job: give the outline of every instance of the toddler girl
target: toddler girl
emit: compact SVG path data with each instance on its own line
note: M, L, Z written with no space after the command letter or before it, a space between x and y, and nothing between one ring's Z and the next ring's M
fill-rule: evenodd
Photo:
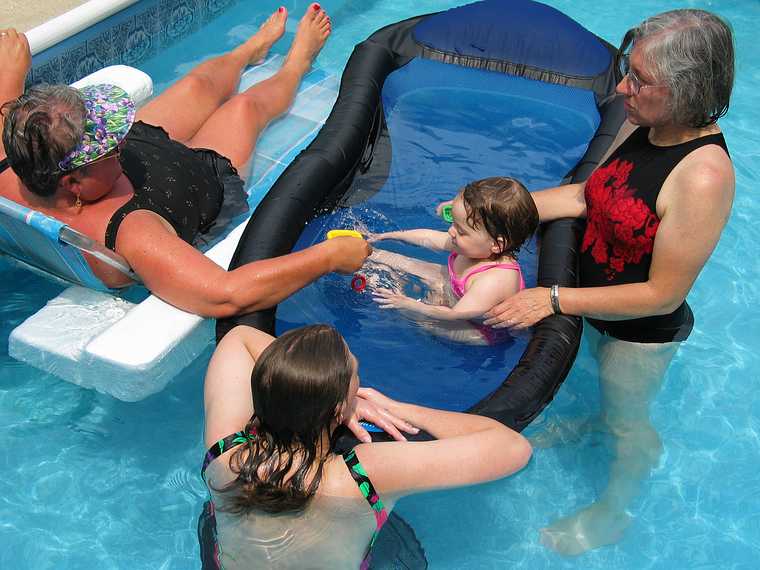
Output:
M371 235L368 241L375 242L387 239L394 239L435 250L450 251L447 267L383 250L375 250L370 260L419 277L431 291L424 301L418 301L397 292L381 288L373 290L373 296L383 309L399 309L406 315L426 326L435 334L463 342L478 344L498 342L501 331L485 326L479 321L491 308L525 287L520 267L515 258L519 250L538 227L538 213L530 194L519 181L507 177L491 177L467 184L452 202L452 224L447 232L424 229L389 232Z

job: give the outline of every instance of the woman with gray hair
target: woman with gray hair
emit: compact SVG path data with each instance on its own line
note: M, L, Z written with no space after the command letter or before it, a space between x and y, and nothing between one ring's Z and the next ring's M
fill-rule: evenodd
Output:
M522 291L494 308L485 324L518 329L529 327L551 314L567 314L585 317L587 342L598 364L602 403L601 418L584 426L609 431L616 442L608 485L594 504L543 529L542 542L563 554L576 554L616 541L630 522L626 511L649 472L659 461L663 445L649 418L650 405L681 342L688 338L694 318L685 298L716 245L729 216L734 195L734 172L725 141L716 122L727 111L733 83L734 59L732 32L725 22L709 12L688 9L671 11L650 18L627 33L618 54L622 78L616 90L623 98L627 119L605 159L586 181L533 193L541 222L566 217L585 217L587 224L581 245L580 288L535 288ZM562 438L567 442L569 433L549 429Z
M193 248L193 242L220 220L223 205L234 195L244 204L243 181L237 172L246 168L259 135L270 121L286 111L293 102L298 86L331 32L330 18L318 4L312 2L305 11L282 67L271 77L237 94L240 74L249 63L261 60L284 33L288 12L283 6L273 13L254 36L231 52L206 60L138 111L126 92L113 85L96 85L77 90L64 86L38 86L23 92L24 80L32 63L26 38L14 30L0 30L0 103L4 103L0 120L3 132L0 159L0 195L57 219L122 255L149 290L165 301L189 312L217 318L255 311L273 305L329 271L352 272L359 268L371 249L362 239L338 238L286 256L249 263L228 272ZM131 284L129 276L86 254L95 275L111 288Z

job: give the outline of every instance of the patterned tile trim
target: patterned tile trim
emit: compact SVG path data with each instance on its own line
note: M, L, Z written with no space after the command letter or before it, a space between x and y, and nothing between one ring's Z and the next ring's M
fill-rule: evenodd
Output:
M143 0L114 15L94 26L35 56L32 69L27 79L27 86L38 83L69 84L86 75L108 65L122 64L137 67L144 61L197 30L243 0Z

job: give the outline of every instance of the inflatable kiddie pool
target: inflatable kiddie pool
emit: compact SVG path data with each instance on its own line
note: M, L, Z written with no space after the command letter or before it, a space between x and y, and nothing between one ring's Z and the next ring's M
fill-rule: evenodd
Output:
M615 96L615 49L556 9L536 2L487 0L439 13L417 17L385 27L356 46L343 75L338 100L319 134L282 174L252 216L232 261L232 266L287 253L324 239L326 230L346 226L374 232L417 227L447 228L434 213L436 203L451 198L464 183L489 176L508 175L521 179L531 191L586 178L608 148L625 115ZM304 290L277 308L217 322L217 338L241 322L273 333L311 322L329 322L339 327L362 364L362 382L403 400L490 416L520 431L552 400L573 362L580 342L581 319L563 315L551 316L537 325L528 338L516 338L505 346L467 347L441 341L374 305L369 296L352 293L348 277L329 276ZM566 219L542 225L538 237L519 255L528 286L577 285L577 249L582 221ZM426 252L398 249L422 257Z

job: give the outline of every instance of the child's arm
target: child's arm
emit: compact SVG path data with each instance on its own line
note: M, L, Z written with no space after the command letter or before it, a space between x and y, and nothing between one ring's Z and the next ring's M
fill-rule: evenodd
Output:
M453 307L449 307L441 305L431 305L385 289L378 289L372 293L375 299L382 308L394 308L399 309L411 316L423 316L442 321L471 320L482 316L496 305L519 290L519 275L516 271L499 269L493 269L475 276L470 280L470 285L465 294Z
M448 233L429 229L415 229L403 231L394 231L376 234L371 234L368 239L369 243L389 239L393 239L439 251L451 251L452 247L451 241Z

